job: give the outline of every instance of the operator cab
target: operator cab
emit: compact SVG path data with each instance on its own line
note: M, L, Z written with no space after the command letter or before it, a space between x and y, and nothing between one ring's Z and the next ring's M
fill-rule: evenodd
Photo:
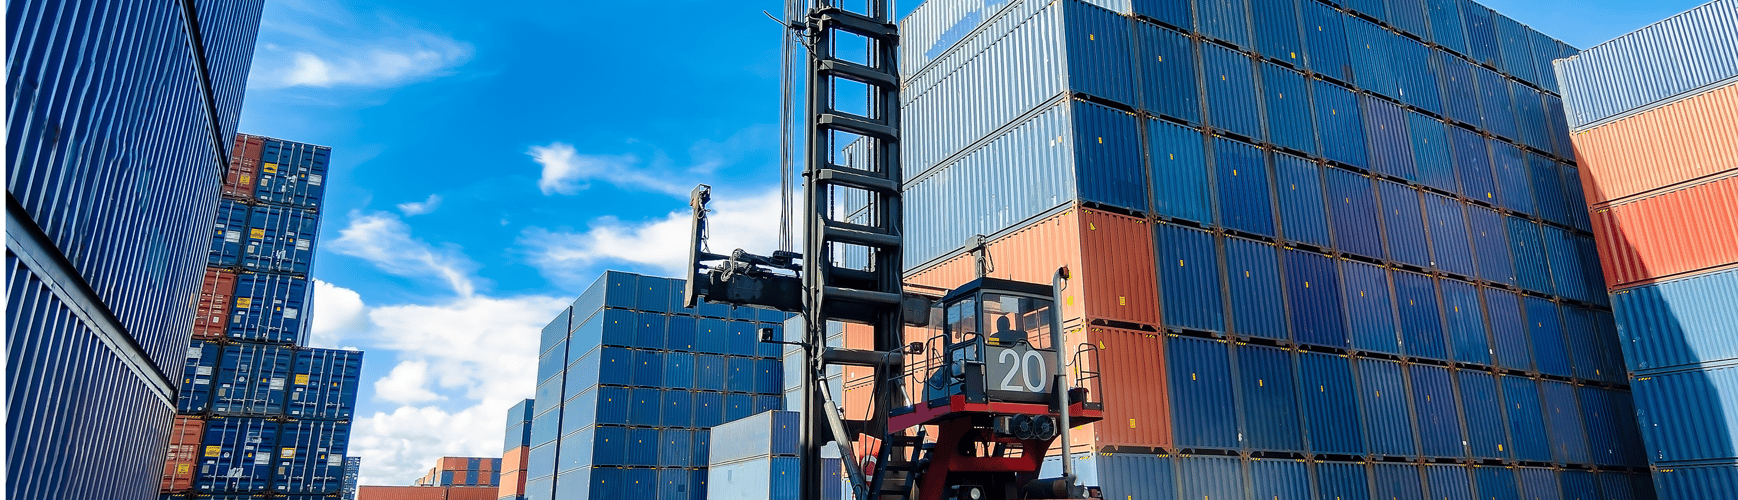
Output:
M1056 327L1056 309L1050 286L989 278L979 278L949 293L940 300L945 317L939 350L930 351L941 355L935 370L926 380L923 399L935 404L960 394L973 403L993 401L1040 403L1053 401L1052 389L1056 355L1051 342L1052 329Z

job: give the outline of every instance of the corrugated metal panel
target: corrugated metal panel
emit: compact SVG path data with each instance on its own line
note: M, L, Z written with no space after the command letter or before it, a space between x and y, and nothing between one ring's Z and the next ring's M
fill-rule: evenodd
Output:
M1074 172L1081 200L1144 212L1148 210L1145 174L1141 158L1141 135L1139 131L1139 118L1130 113L1075 99L1070 105L1074 119L1075 157ZM1011 195L1020 196L1021 191L1012 191ZM1000 230L1002 226L998 225L993 229Z
M1390 45L1389 64L1397 74L1400 102L1426 110L1434 114L1440 114L1444 111L1440 86L1440 78L1434 68L1428 64L1433 50L1422 43L1402 36L1395 35L1390 37Z
M1540 216L1546 221L1566 226L1570 224L1571 213L1575 211L1584 211L1583 200L1569 198L1555 162L1535 154L1527 153L1527 164L1531 187L1536 197Z
M1727 0L1717 0L1586 50L1560 63L1557 69L1565 97L1570 103L1570 124L1579 129L1633 110L1656 105L1673 97L1738 77L1738 63L1731 56L1738 48L1738 39L1732 36L1738 3Z
M1384 257L1380 232L1370 230L1379 226L1375 189L1369 177L1339 168L1328 168L1326 172L1326 182L1337 250L1375 258Z
M1551 121L1556 120L1559 115L1550 115L1540 92L1517 81L1510 81L1511 93L1514 97L1515 113L1518 129L1517 134L1520 143L1541 151L1549 151L1553 149L1553 142Z
M1245 495L1241 461L1236 457L1190 456L1185 455L1178 459L1179 476L1186 479L1180 482L1180 498L1186 499L1241 498Z
M1469 49L1463 20L1459 8L1460 0L1425 0L1427 6L1431 29L1431 40L1444 47L1459 53L1465 53Z
M1241 438L1237 426L1234 393L1228 347L1224 341L1171 335L1166 339L1166 347L1170 383L1169 393L1172 408L1186 409L1188 418L1178 418L1173 422L1177 447L1182 448L1239 449Z
M214 414L253 415L279 415L283 413L288 383L293 375L295 353L287 348L247 344L236 344L225 347L212 404Z
M1142 108L1152 113L1194 123L1201 123L1199 68L1193 40L1186 34L1138 20L1135 27L1139 41L1141 93ZM1187 4L1180 4L1184 18L1189 17ZM1178 3L1163 1L1166 9Z
M1361 462L1317 462L1314 467L1319 498L1341 500L1371 498L1366 464Z
M233 267L240 265L243 246L241 242L247 230L247 221L252 208L244 203L225 199L219 202L207 262L210 266Z
M1275 145L1313 154L1317 152L1315 132L1313 122L1309 117L1313 110L1308 98L1309 80L1302 73L1265 61L1261 63L1261 86L1265 108L1268 141ZM1288 5L1274 6L1275 9L1291 8L1290 0L1255 0L1259 2L1283 2Z
M1648 371L1738 358L1738 311L1731 307L1730 298L1738 295L1738 270L1707 274L1686 279L1632 288L1612 294L1618 329L1628 354L1629 366L1633 370Z
M1253 459L1247 462L1251 479L1250 498L1265 500L1308 500L1312 498L1307 464L1299 460L1271 459Z
M1424 496L1424 484L1420 466L1412 464L1376 463L1371 465L1372 484L1374 485L1373 498L1392 500L1427 500Z
M1557 118L1565 115L1564 104L1559 96L1547 93L1543 95L1545 110L1551 145L1550 151L1555 157L1567 159L1575 158L1576 154L1572 139L1566 122Z
M272 490L281 494L297 495L336 494L342 491L344 484L345 459L350 439L350 426L349 422L324 421L285 422L281 427L280 436L275 453L275 471L273 475Z
M1562 500L1600 500L1594 472L1585 470L1563 470L1558 472L1558 476L1562 489Z
M1733 491L1738 491L1738 464L1720 464L1716 465L1686 466L1663 466L1653 475L1661 498L1674 499L1719 498L1731 495Z
M311 268L314 257L314 241L317 235L320 218L318 213L295 208L254 205L249 216L246 244L241 263L247 269L259 271L291 273L305 275Z
M1303 67L1303 51L1297 0L1251 0L1251 10L1254 29L1255 49L1264 56L1288 62L1294 67ZM1303 97L1303 93L1299 91L1298 96ZM1270 86L1272 80L1265 82Z
M1469 237L1465 206L1456 199L1434 193L1424 192L1424 214L1427 218L1429 235L1431 243L1433 267L1446 272L1468 277L1476 276L1472 243Z
M1399 317L1403 352L1409 357L1445 360L1450 359L1441 310L1438 303L1436 282L1433 277L1404 271L1394 270L1392 274Z
M1540 399L1538 380L1519 376L1501 375L1499 379L1507 415L1512 445L1512 457L1517 460L1528 461L1549 461L1551 457L1551 448L1549 443L1542 412L1543 406Z
M1491 143L1494 172L1498 189L1498 205L1511 211L1532 214L1541 213L1531 190L1528 167L1522 151L1514 146L1504 142L1497 141Z
M1592 462L1592 455L1578 398L1574 386L1563 382L1547 380L1541 382L1541 398L1546 416L1545 420L1549 428L1549 441L1554 461L1561 464L1584 464Z
M1481 293L1476 285L1451 279L1442 279L1440 283L1444 305L1443 309L1453 361L1491 366L1494 353L1487 334L1488 330L1480 299Z
M1510 455L1510 443L1505 426L1505 411L1499 398L1496 379L1490 372L1463 370L1455 370L1468 436L1468 445L1472 457L1479 459L1507 459Z
M1738 262L1738 180L1738 179L1734 176L1686 187L1634 201L1593 210L1594 226L1607 285L1614 289Z
M993 21L928 68L908 60L914 58L930 59L917 50L904 50L905 83L901 117L906 136L918 140L906 142L902 150L906 181L922 174L1032 110L1054 100L1065 89L1062 5L1017 1L1016 7ZM923 30L904 33L907 42L924 39ZM956 18L975 26L981 19L968 15ZM912 25L924 17L914 12L904 24ZM965 31L949 36L958 41ZM1000 4L993 9L986 7L977 10L1000 10ZM954 46L952 40L937 47ZM961 102L977 103L962 107Z
M1586 178L1582 182L1589 196L1586 202L1594 206L1620 201L1665 187L1731 171L1738 162L1738 140L1722 131L1738 129L1738 85L1730 85L1698 95L1675 101L1639 114L1576 134L1573 142Z
M1100 485L1104 498L1119 498L1127 500L1170 500L1176 497L1175 463L1171 456L1121 453L1105 453L1097 457Z
M1300 354L1301 386L1311 452L1318 454L1365 454L1362 425L1358 419L1346 417L1357 414L1357 391L1349 359L1342 355L1305 352Z
M1466 457L1466 450L1460 423L1460 413L1455 398L1453 379L1448 368L1437 366L1417 364L1408 364L1407 368L1421 445L1420 454L1426 457Z
M1306 62L1311 70L1345 82L1351 82L1351 62L1347 50L1348 45L1344 25L1344 15L1328 4L1317 2L1300 2L1305 43L1307 49ZM1318 85L1318 121L1321 108L1319 104L1321 97Z
M1529 500L1561 500L1563 496L1562 487L1557 478L1556 471L1547 468L1521 467L1518 471L1519 484L1523 494L1522 498Z
M1107 405L1105 420L1091 425L1091 434L1099 446L1130 446L1160 448L1170 448L1172 444L1170 407L1166 380L1167 376L1165 342L1155 335L1140 332L1097 327L1088 329L1088 340L1100 348L1098 370L1101 374L1099 394L1123 402L1116 405Z
M1358 369L1360 414L1364 420L1368 444L1367 448L1372 455L1405 456L1417 456L1418 452L1415 440L1414 423L1409 405L1404 370L1399 362L1366 358L1357 358L1354 363Z
M1571 206L1570 215L1570 226L1584 231L1593 232L1590 217L1590 211L1586 209L1579 202L1586 199L1583 189L1583 182L1576 166L1565 163L1559 163L1558 168L1567 197Z
M1447 465L1429 464L1424 466L1424 472L1426 477L1428 496L1431 500L1463 500L1476 498L1473 487L1469 467L1462 465Z
M1408 134L1417 174L1415 179L1424 185L1451 192L1456 190L1457 184L1445 126L1439 119L1407 110Z
M1466 60L1440 51L1434 51L1433 59L1442 75L1443 82L1446 119L1482 128L1484 122L1481 108L1476 75L1473 64ZM1444 0L1456 3L1464 0Z
M1429 22L1426 17L1426 8L1420 0L1389 0L1388 5L1388 17L1384 19L1397 29L1413 34L1424 40L1430 40Z
M1587 280L1586 272L1577 247L1576 236L1569 231L1551 225L1541 225L1545 261L1549 264L1551 283L1548 289L1560 296L1584 302L1594 302L1590 289L1594 286Z
M1314 80L1313 85L1313 96L1315 107L1315 119L1324 157L1331 160L1362 167L1368 165L1363 123L1356 96L1351 90L1322 80Z
M194 340L186 352L187 356L177 395L176 410L181 413L194 414L203 414L209 409L214 385L213 381L217 379L223 347L214 342Z
M1272 244L1229 236L1224 240L1227 266L1226 273L1227 289L1231 299L1231 322L1228 330L1237 335L1287 340L1285 305L1278 261L1278 249Z
M266 492L270 484L273 467L272 460L274 448L278 442L279 426L277 422L254 418L221 418L208 421L201 455L196 489L203 493L226 492Z
M1498 201L1496 196L1497 188L1486 140L1474 131L1459 127L1450 127L1450 137L1454 153L1455 164L1460 184L1459 193L1468 198L1494 204Z
M1220 223L1227 229L1268 236L1277 236L1272 205L1273 196L1265 152L1253 145L1232 139L1216 137L1213 142L1213 156L1216 169L1216 182Z
M1331 248L1331 232L1328 219L1321 167L1305 158L1279 153L1274 155L1276 174L1279 184L1280 218L1285 236L1289 240L1325 248Z
M1277 348L1243 344L1235 347L1240 382L1241 408L1245 425L1245 447L1250 450L1303 452L1303 433L1298 413L1297 385L1295 381L1294 355L1289 351Z
M1101 7L1084 3L1064 2L1064 9L1068 67L1067 76L1070 90L1080 92L1130 105L1138 104L1133 72L1135 67L1130 52L1133 37L1129 18Z
M1516 284L1517 280L1514 260L1508 242L1505 217L1492 209L1470 204L1467 208L1468 224L1478 266L1479 278L1488 281L1512 285Z
M1199 23L1198 30L1202 35L1245 48L1251 47L1251 37L1249 24L1247 0L1200 0L1196 5Z
M361 383L362 352L356 351L304 348L296 352L295 368L290 385L290 393L286 403L286 416L302 419L324 419L347 420L353 416L356 399Z
M1262 139L1260 100L1255 81L1255 62L1248 56L1229 48L1214 44L1200 44L1200 51L1203 65L1209 124L1215 128L1245 137L1257 139ZM1242 3L1243 0L1203 0L1212 3L1231 2Z
M159 491L168 492L185 492L192 488L197 464L202 450L200 446L204 436L205 421L197 417L177 416L174 421L174 426L169 435L166 459Z
M1154 326L1160 323L1155 270L1147 265L1154 262L1150 224L1143 219L1083 209L1078 217L1081 248L1078 278L1086 305L1085 313L1092 317ZM1037 267L1049 267L1052 273L1059 262L1051 261L1048 266L1038 262ZM1029 242L1036 245L1056 245L1055 240ZM1042 282L1035 278L1027 282Z
M1480 499L1501 500L1522 500L1516 477L1516 468L1511 466L1475 466L1471 469Z
M1157 215L1194 221L1206 224L1213 223L1213 209L1208 186L1209 181L1204 139L1201 131L1164 121L1148 120L1146 124L1148 145L1150 151L1153 210Z
M193 339L213 340L223 337L228 325L228 311L234 295L236 283L236 272L214 268L207 268L200 290L198 301L195 306L193 333Z
M259 163L258 180L253 199L263 202L316 210L323 204L330 153L330 147L267 138L264 142Z
M1221 275L1214 234L1208 232L1171 224L1158 224L1155 228L1158 272L1165 310L1164 323L1165 327L1216 332L1223 332L1225 328Z
M1730 409L1738 406L1738 367L1724 367L1636 377L1632 384L1637 417L1646 446L1647 458L1654 463L1723 459L1731 459L1738 448L1738 440L1729 429L1738 428L1738 418Z
M1501 56L1502 63L1499 68L1521 80L1538 83L1540 70L1534 66L1535 58L1532 53L1528 28L1500 13L1493 12L1492 16Z
M1525 296L1523 300L1526 308L1527 328L1536 370L1543 374L1564 377L1570 377L1573 372L1563 329L1563 324L1557 305L1552 301L1533 296Z
M1493 17L1495 14L1488 8L1471 1L1463 1L1461 5L1461 10L1469 40L1468 55L1470 59L1481 63L1498 67L1502 67L1500 48L1501 41L1496 34Z
M1426 234L1426 227L1421 205L1420 192L1414 188L1382 179L1378 184L1387 252L1390 259L1422 267L1431 267L1430 249Z
M279 344L299 344L305 342L307 335L309 300L312 291L306 278L270 273L244 272L238 275L228 322L227 335L233 341L257 342Z
M1290 314L1293 341L1303 343L1342 347L1349 347L1349 340L1346 334L1344 317L1331 312L1344 310L1338 285L1339 281L1333 258L1297 249L1287 249L1284 254L1284 265L1286 272L1287 302Z
M1346 314L1349 319L1351 344L1353 349L1397 354L1401 352L1394 307L1387 272L1383 267L1350 260L1340 260L1343 288L1345 296Z
M1369 145L1372 170L1386 175L1411 180L1418 180L1407 119L1407 111L1398 104L1369 95L1362 95L1361 99L1365 118L1366 135Z
M1494 288L1484 288L1485 309L1493 340L1493 353L1495 357L1496 366L1507 369L1529 371L1533 368L1528 339L1530 329L1524 327L1528 324L1522 316L1522 308L1519 296L1513 292Z
M1394 69L1389 63L1393 35L1382 27L1357 17L1348 16L1345 21L1349 48L1357 85L1364 90L1395 99L1399 98L1399 85Z

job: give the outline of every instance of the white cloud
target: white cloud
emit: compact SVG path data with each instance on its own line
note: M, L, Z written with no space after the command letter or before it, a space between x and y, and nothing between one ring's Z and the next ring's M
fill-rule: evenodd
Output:
M640 158L634 154L611 155L579 154L572 145L560 142L555 142L545 146L533 146L526 153L542 167L538 187L545 195L562 194L573 194L589 188L590 181L603 181L623 188L645 190L680 196L686 194L694 187L674 180L671 175L664 175L642 168Z
M472 296L475 287L469 272L475 265L460 252L456 246L448 245L438 249L427 243L410 235L410 228L398 216L384 212L363 213L351 212L349 226L340 231L340 237L329 244L328 248L338 253L364 259L383 271L400 276L420 278L432 275L439 277L459 296Z
M389 374L375 382L376 397L387 401L406 404L433 401L445 398L428 390L429 367L427 363L422 361L403 361L393 368Z
M385 87L401 85L447 74L470 59L474 51L470 45L430 31L406 25L408 19L382 13L371 19L351 14L343 4L332 2L289 2L282 8L269 6L262 21L260 50L256 52L254 68L250 75L250 86L264 88L309 87Z
M309 347L335 348L344 341L347 334L359 333L366 325L364 314L365 305L358 293L352 290L334 285L323 280L314 279L314 303Z
M430 194L426 200L421 202L409 202L398 204L397 207L402 214L407 217L425 214L435 211L443 200L438 194Z
M520 242L528 250L530 263L552 281L577 286L589 284L598 264L620 263L671 276L679 276L686 264L690 242L691 214L683 208L653 220L636 223L625 222L612 216L593 220L588 229L580 232L562 232L532 226L523 232ZM743 248L755 254L766 255L777 247L779 211L778 190L772 189L755 196L734 198L714 193L712 206L715 212L709 215L709 246L712 253L728 254L732 249Z

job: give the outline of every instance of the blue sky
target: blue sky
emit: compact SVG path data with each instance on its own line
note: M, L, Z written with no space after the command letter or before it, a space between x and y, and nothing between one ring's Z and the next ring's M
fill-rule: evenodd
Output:
M605 268L672 274L686 248L686 192L700 181L715 186L717 246L769 250L776 235L779 27L760 12L780 10L782 2L516 2L271 0L266 7L240 131L332 146L333 163L316 267L315 345L368 350L352 454L364 457L363 484L408 484L441 455L499 456L506 408L532 393L537 331ZM1595 44L1701 3L1688 0L1488 0L1487 5L1576 46ZM898 2L904 12L920 2Z

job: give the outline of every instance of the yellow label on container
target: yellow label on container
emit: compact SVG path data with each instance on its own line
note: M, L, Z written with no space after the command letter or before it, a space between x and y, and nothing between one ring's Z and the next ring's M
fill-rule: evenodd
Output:
M266 173L277 173L277 163L263 163L262 167L262 171Z
M190 464L178 464L176 468L176 475L185 475L190 473Z
M219 457L221 454L221 446L207 446L204 455L206 457Z
M239 183L242 184L247 185L252 183L251 174L241 174L239 177Z
M258 240L264 238L265 234L264 229L250 229L250 238Z
M307 385L309 380L309 374L299 374L295 376L295 385Z
M251 298L242 297L236 299L235 307L240 308L249 308L251 305Z

